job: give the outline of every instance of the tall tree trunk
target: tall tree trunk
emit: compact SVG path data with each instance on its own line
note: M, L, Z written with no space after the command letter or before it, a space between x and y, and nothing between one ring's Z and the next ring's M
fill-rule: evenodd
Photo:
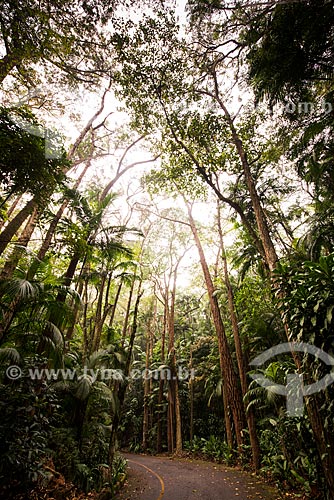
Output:
M216 74L213 72L214 83L215 87L215 98L222 109L224 113L232 134L232 138L241 161L245 180L247 185L256 219L259 234L264 249L266 261L271 272L274 270L278 260L277 255L270 233L266 217L259 198L243 144L234 126L234 122L220 96ZM306 406L312 429L315 437L315 441L327 484L327 489L332 500L334 497L334 444L331 436L324 424L320 414L319 407L314 402L316 398L306 398ZM300 369L300 363L298 355L292 352L297 368ZM288 326L285 322L285 328L288 340L290 340Z
M3 253L7 246L20 228L24 223L25 221L30 215L37 206L36 198L33 198L24 206L8 224L0 234L0 255Z
M78 254L74 254L71 259L68 266L64 276L63 275L62 281L64 286L69 288L71 284L78 264L80 260L80 258ZM65 291L62 290L58 292L56 300L63 303L65 302L67 294ZM57 319L55 316L54 321L58 326L61 326L61 322L57 321ZM28 274L29 274L31 267L28 272Z
M22 198L22 196L21 194L17 196L16 197L9 209L7 211L6 216L8 220L9 220L12 214L16 208ZM0 222L0 229L2 229L6 223L6 221L4 220Z
M108 453L108 463L110 470L110 475L112 478L112 466L115 453L116 450L117 434L121 418L122 409L126 393L127 387L127 383L123 382L120 386L118 392L118 409L114 412L112 420L111 432L109 440ZM125 378L129 377L134 343L137 331L137 320L140 300L142 295L141 288L141 281L139 285L134 310L133 320L126 361L124 371Z
M182 452L182 426L180 405L179 390L178 386L179 382L176 367L175 339L175 310L176 288L176 283L178 266L181 259L177 262L173 275L173 286L171 296L171 301L169 321L170 352L172 352L172 373L174 394L173 395L174 399L175 411L175 429L176 433L175 450L178 455Z
M224 419L225 423L226 439L228 446L231 451L233 448L233 439L232 424L230 416L229 405L227 394L227 390L223 380L222 389L223 404L224 410Z
M31 214L24 229L16 242L17 247L13 250L12 254L6 262L0 276L0 279L10 279L21 257L23 252L22 247L26 248L29 242L35 228L38 217L38 209L36 205L33 209Z
M226 255L225 250L224 241L221 223L221 217L220 208L218 202L217 218L220 243L222 254L223 268L225 284L227 290L228 302L228 308L232 326L239 374L243 396L246 395L248 388L246 370L244 357L241 342L239 331L238 321L236 313L233 291L230 280ZM260 447L256 429L254 410L251 407L247 413L245 408L245 410L249 432L252 452L253 464L256 471L260 468Z
M63 277L63 285L66 287L70 287L71 283L72 283L75 272L80 259L79 254L74 254L71 259L68 266L64 276ZM51 322L57 325L61 330L66 326L61 319L58 319L57 312L51 316ZM56 301L64 303L66 299L67 295L66 291L60 290L57 295ZM79 304L75 304L73 311L73 315L71 327L73 324L73 330L75 325L76 315L78 310L80 306ZM28 276L33 267L32 265L28 272ZM67 334L65 339L69 340L70 338Z
M169 398L169 404L171 407L171 411L169 412L170 424L169 430L171 434L170 438L171 452L174 452L174 424L175 426L175 450L178 454L182 452L182 427L180 407L180 402L178 388L178 377L176 369L175 338L175 310L176 288L177 270L182 258L182 256L178 261L173 271L173 284L171 292L171 297L168 318L168 329L169 339L168 350L171 361L170 362Z
M179 389L178 380L176 377L175 384L175 414L176 436L176 445L175 450L177 454L181 454L182 450L182 429L181 408L179 393Z
M192 445L194 436L194 380L192 376L191 376L189 380L189 392L190 406L189 433L189 437L190 445ZM190 355L189 368L190 374L192 374L193 366L193 362L192 347L190 347Z
M91 349L90 348L90 340L88 334L88 320L87 316L88 306L88 278L85 277L83 287L83 301L84 305L83 308L82 327L84 344L83 347L84 347L83 352L83 360L85 361L87 358Z
M246 152L243 146L243 143L234 125L234 121L232 118L220 96L217 78L215 71L213 70L213 76L215 91L214 97L223 111L231 132L233 142L235 146L242 165L244 176L250 196L256 220L258 231L262 244L266 260L270 270L272 271L275 269L277 261L277 254L273 243L271 237L266 216L262 207L260 200L251 171Z
M126 312L123 325L122 332L122 336L123 342L126 337L128 326L130 313L132 298L134 289L135 279L133 279L129 293L127 305Z
M152 326L150 332L151 333L150 338L150 350L149 355L150 361L151 363L153 359L155 340L155 335L157 331L158 327L157 314L157 301L155 297L153 300L153 311ZM155 419L155 410L151 404L149 406L149 428L152 429L154 425ZM149 377L149 392L150 396L153 396L153 387L154 389L153 377Z
M152 335L152 329L151 318L149 318L147 330L146 335L146 350L145 367L144 390L143 418L143 432L142 447L145 452L148 447L149 419L149 408L150 386L150 379L148 376L151 358L150 357L151 353Z
M226 394L232 413L237 444L241 454L244 441L243 430L246 426L246 422L241 393L238 384L238 380L235 373L232 359L226 336L225 330L222 319L217 298L212 280L198 233L189 204L186 203L190 225L198 251L208 293L210 306L214 324L218 339L218 345L222 362L223 378L226 390Z
M175 430L175 388L174 371L173 367L174 363L174 317L171 321L171 311L172 307L169 307L169 289L168 286L166 290L167 304L167 321L168 343L168 355L171 359L170 364L170 370L169 372L170 376L168 382L168 393L167 391L168 399L167 424L167 438L168 452L173 454L175 447L175 436L174 438Z
M159 454L162 450L162 432L163 398L164 387L165 383L164 378L160 376L159 382L158 405L159 410L158 410L157 433L157 451ZM162 330L161 347L161 363L165 365L165 347L167 326L168 308L167 295L167 291L165 295L164 305L163 326Z
M112 306L109 302L110 291L112 279L112 274L111 270L108 274L107 286L106 287L104 304L101 321L102 325L102 327L105 323L108 315L112 307Z
M95 317L95 321L94 334L92 346L92 352L97 351L99 348L100 343L103 324L102 317L102 307L104 295L104 291L106 280L106 273L103 273L101 279L100 283L98 299L96 308Z
M233 439L232 424L230 414L230 410L231 406L229 401L228 388L224 376L224 350L222 337L221 333L217 333L218 348L220 369L221 373L222 381L222 394L224 410L224 416L226 436L228 445L231 450L233 449ZM237 436L236 436L238 444L240 444L238 440Z
M123 282L121 281L117 289L116 295L114 301L114 302L112 305L110 317L109 322L109 328L111 328L112 327L115 315L116 309L120 295L123 284Z
M175 382L171 379L168 384L168 399L167 422L167 437L168 453L174 453L175 446L174 431L175 427L174 422L174 413L175 409L174 404L174 389L172 385Z
M72 283L74 278L75 272L80 260L79 254L74 254L71 259L64 277L64 282L68 287ZM72 339L74 331L75 326L77 321L79 310L81 308L81 304L77 301L74 305L72 312L72 316L71 321L66 331L66 340L68 341ZM82 279L79 283L78 287L76 291L81 298L84 288L84 280ZM62 300L60 294L58 296L58 300ZM62 296L65 300L64 294Z

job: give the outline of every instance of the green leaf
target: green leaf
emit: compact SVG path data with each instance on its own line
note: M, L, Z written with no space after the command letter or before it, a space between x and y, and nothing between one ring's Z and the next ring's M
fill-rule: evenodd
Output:
M334 307L334 305L331 305L331 306L327 308L326 318L328 323L331 323L332 319L332 315Z

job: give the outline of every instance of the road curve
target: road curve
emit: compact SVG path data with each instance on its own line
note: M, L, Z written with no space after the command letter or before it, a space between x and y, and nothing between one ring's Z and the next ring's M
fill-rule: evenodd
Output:
M116 498L118 500L238 500L279 500L279 496L273 489L263 484L255 477L247 473L218 464L196 460L186 459L178 459L166 457L155 457L144 455L123 454L128 461L128 481Z

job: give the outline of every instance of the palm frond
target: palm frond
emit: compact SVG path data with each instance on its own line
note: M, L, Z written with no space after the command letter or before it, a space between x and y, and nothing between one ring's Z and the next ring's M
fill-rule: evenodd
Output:
M21 300L26 300L31 298L35 298L39 292L39 287L34 283L23 278L13 278L9 280L3 280L0 284L1 289L4 290L5 294L12 299L17 298Z
M64 338L62 333L60 329L53 323L49 321L48 320L46 324L46 328L44 331L46 336L53 342L55 346L59 346L63 347L64 345Z
M9 361L12 363L17 364L17 365L21 363L21 357L17 349L10 347L3 347L5 348L0 348L0 360L5 361Z
M87 367L89 368L93 368L102 362L105 362L109 360L110 355L109 355L107 350L103 349L99 349L101 350L95 351L89 356L89 357L87 361Z
M89 395L91 391L93 383L93 377L87 374L83 374L78 378L78 382L75 394L75 397L80 400L83 401L88 398Z

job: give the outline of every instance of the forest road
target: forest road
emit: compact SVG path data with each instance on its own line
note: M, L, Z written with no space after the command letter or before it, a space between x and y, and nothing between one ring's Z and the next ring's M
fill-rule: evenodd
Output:
M279 500L279 496L273 489L266 485L250 474L218 464L198 460L169 458L171 457L155 457L144 455L122 454L128 461L128 479L124 487L117 496L116 500L194 500L198 499L207 500Z

